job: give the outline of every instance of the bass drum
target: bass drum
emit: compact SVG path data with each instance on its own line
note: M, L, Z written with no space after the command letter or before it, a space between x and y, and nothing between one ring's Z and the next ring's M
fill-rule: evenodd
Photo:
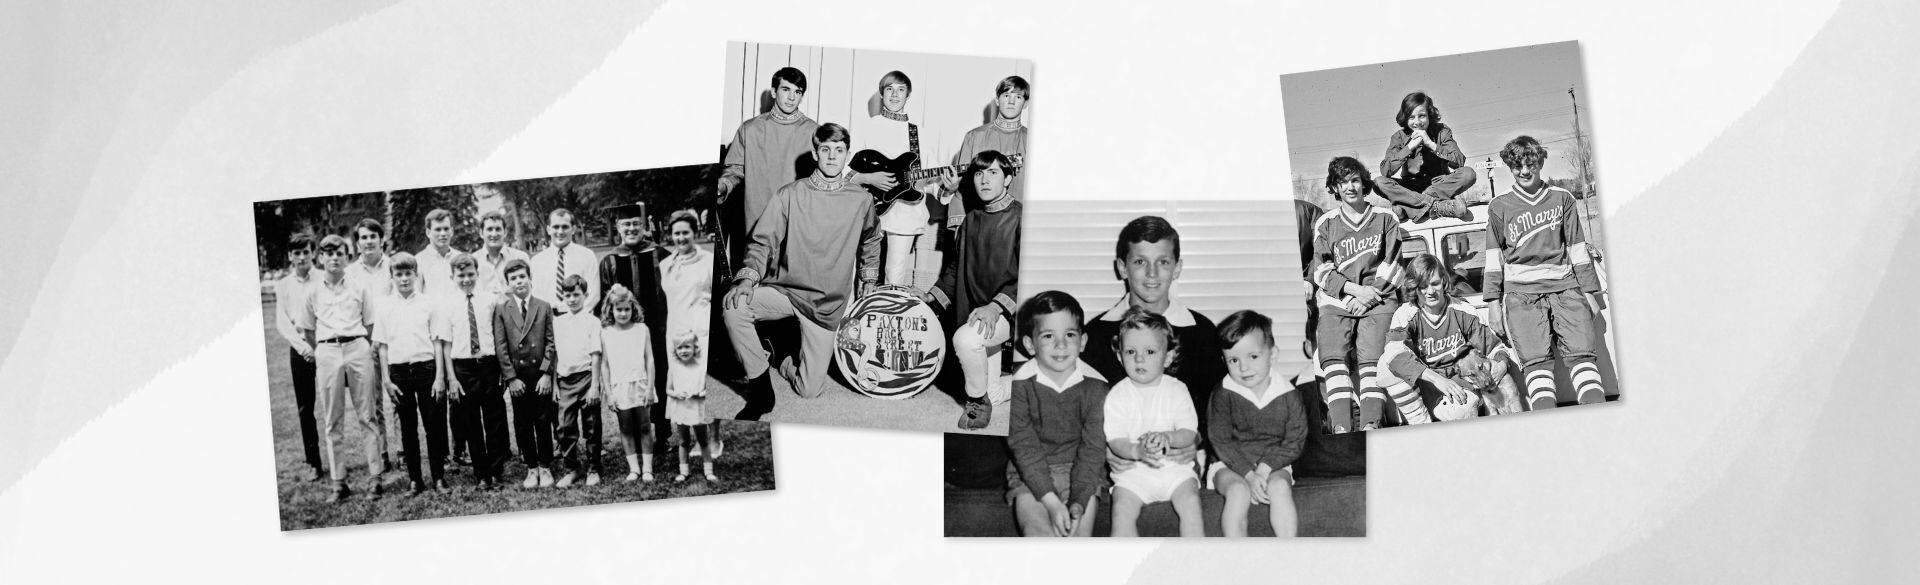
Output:
M840 372L856 391L871 397L891 399L907 399L929 388L939 373L946 354L946 336L940 328L936 313L908 287L886 286L856 301L850 306L838 332L834 355Z

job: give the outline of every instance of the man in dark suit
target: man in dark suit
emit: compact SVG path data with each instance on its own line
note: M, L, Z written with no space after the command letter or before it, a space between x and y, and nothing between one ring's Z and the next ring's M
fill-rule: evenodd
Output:
M511 293L503 302L495 305L492 319L494 334L495 353L501 365L501 377L513 402L514 434L528 472L522 488L551 487L555 481L548 466L553 450L553 426L556 406L551 398L553 365L555 360L552 325L553 307L531 295L532 283L530 266L525 260L512 259L502 269Z

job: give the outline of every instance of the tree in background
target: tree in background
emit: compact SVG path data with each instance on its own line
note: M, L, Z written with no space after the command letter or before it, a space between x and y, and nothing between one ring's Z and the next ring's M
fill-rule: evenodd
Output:
M454 233L451 246L460 250L475 250L481 245L480 226L476 216L473 185L449 186L387 192L392 223L389 227L389 251L417 252L429 244L425 232L425 218L433 209L446 209L452 213Z
M546 218L551 210L564 207L573 212L583 245L608 246L615 240L612 225L601 210L617 205L638 202L646 205L652 239L672 212L681 209L710 210L714 202L714 185L719 172L719 165L685 166L462 185L259 202L254 204L258 262L263 273L284 269L287 236L303 229L319 238L331 233L352 237L351 231L362 218L373 217L389 227L389 252L404 251L415 252L427 246L424 219L433 209L444 208L454 213L454 249L473 250L481 246L478 217L482 202L500 207L509 219L509 245L531 252L546 244Z

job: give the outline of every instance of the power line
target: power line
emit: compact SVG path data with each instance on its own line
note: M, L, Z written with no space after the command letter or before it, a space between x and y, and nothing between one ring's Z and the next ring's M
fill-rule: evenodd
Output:
M1477 132L1561 117L1568 114L1571 109L1568 105L1542 110L1538 110L1509 117L1486 121L1452 128L1455 134L1467 132ZM1374 138L1363 138L1308 146L1300 148L1289 148L1289 154L1294 155L1345 150L1380 143L1382 139Z

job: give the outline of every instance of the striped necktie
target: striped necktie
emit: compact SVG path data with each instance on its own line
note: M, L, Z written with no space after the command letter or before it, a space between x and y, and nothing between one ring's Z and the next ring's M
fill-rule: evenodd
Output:
M480 357L480 348L476 313L473 307L473 294L469 291L466 295L466 303L468 322L470 330L470 358L476 358Z
M561 298L561 293L566 274L565 257L565 243L557 243L557 254L556 277L553 298L557 300Z

